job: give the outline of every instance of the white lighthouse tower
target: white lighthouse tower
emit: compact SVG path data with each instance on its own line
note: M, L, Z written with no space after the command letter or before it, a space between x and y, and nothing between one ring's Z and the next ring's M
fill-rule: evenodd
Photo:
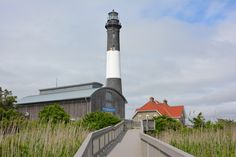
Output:
M106 86L109 87L110 87L116 90L122 94L122 85L121 76L120 57L120 48L119 33L122 26L121 25L119 21L118 14L118 13L113 10L112 12L108 13L108 19L106 24L105 27L107 30L107 55L106 74Z

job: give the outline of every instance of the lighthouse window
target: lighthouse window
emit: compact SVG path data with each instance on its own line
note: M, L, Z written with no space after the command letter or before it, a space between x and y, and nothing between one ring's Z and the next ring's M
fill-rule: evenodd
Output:
M113 32L112 37L115 38L115 33L114 34Z

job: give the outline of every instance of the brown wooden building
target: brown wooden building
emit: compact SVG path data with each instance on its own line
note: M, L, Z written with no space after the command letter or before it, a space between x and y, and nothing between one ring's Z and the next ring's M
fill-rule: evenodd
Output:
M64 108L67 113L71 115L71 119L78 119L89 112L102 111L106 112L110 112L117 116L121 118L125 118L125 103L127 102L124 96L114 89L107 87L103 87L103 84L96 82L81 84L53 88L43 89L39 90L39 95L28 96L23 98L18 101L17 105L18 111L29 115L30 119L37 119L39 111L43 110L43 107L54 103L58 103Z

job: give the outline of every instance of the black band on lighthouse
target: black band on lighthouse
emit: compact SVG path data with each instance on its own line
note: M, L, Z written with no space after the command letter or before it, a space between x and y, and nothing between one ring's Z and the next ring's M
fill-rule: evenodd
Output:
M122 27L119 21L118 17L118 13L113 10L112 12L108 13L108 19L106 24L105 27L107 30L107 51L112 50L116 50L120 51L119 33L120 28Z

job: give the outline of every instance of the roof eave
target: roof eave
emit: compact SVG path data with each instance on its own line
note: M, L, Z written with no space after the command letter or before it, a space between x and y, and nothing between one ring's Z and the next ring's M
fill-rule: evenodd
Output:
M83 99L87 99L91 97L92 96L89 96L85 97L75 98L67 99L53 100L48 101L44 101L30 102L20 103L16 103L17 107L19 104L19 106L30 105L34 104L47 103L54 102L65 101L69 100L68 101L72 100Z

